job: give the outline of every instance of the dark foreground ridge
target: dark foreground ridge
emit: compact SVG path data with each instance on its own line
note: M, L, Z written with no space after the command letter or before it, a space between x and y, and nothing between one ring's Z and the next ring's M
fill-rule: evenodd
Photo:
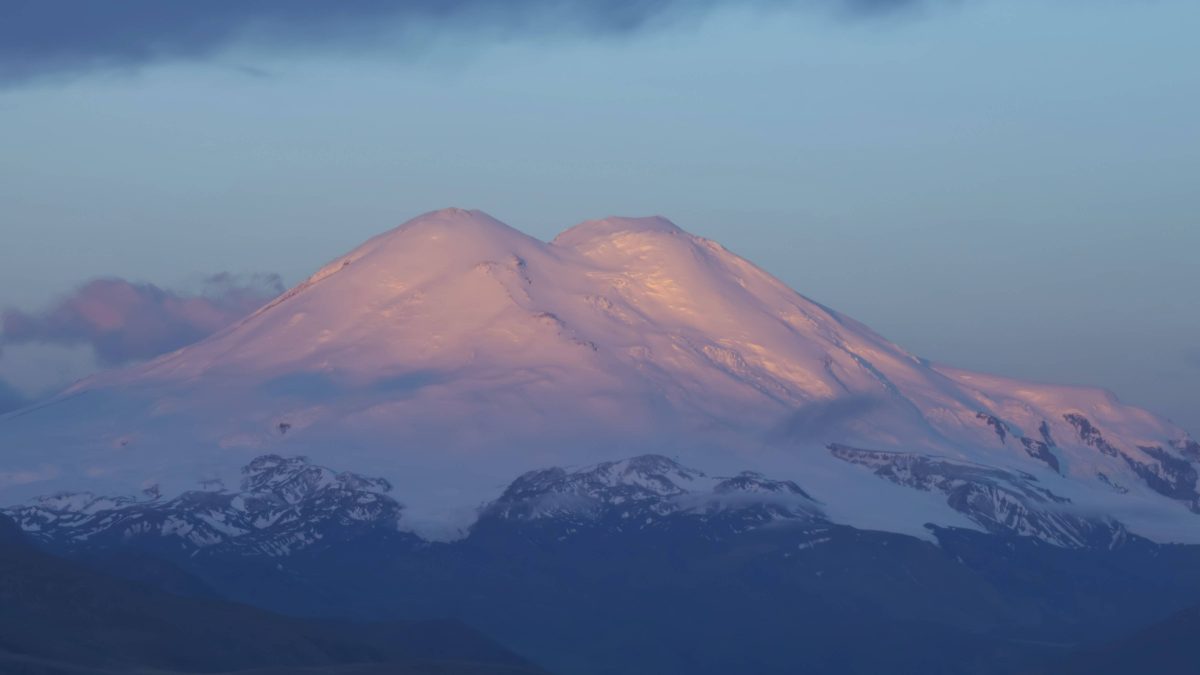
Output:
M260 609L213 598L182 597L144 584L114 578L36 549L9 518L0 514L0 674L104 675L155 669L154 673L320 673L324 675L397 674L517 675L544 672L456 621L396 621L373 624L291 618Z
M85 584L85 596L95 609L75 629L98 642L63 637L22 653L53 654L81 651L79 660L112 658L102 626L166 617L160 633L125 646L124 663L141 658L158 667L227 667L231 658L237 663L286 668L354 660L450 659L462 649L498 668L523 666L464 627L466 624L556 672L582 675L686 673L780 675L798 672L1007 675L1030 672L1130 634L1200 601L1200 546L1156 545L1106 521L1091 522L1052 516L1062 501L1027 476L917 455L902 456L846 447L829 449L846 461L878 474L883 481L942 495L981 529L930 528L930 539L860 530L833 522L802 485L747 472L731 476L709 476L656 454L580 468L546 468L518 476L492 503L482 506L478 521L460 541L430 542L403 530L404 509L385 481L314 465L302 458L263 456L246 467L243 485L236 491L191 492L169 499L54 495L8 511L46 548L143 585L133 587L23 547L13 549L103 584L105 595ZM69 597L50 595L45 615L21 616L12 625L35 626L33 634L57 636L50 621ZM190 642L197 624L230 649L211 655ZM333 623L293 620L216 600L241 602L292 616L329 616ZM375 622L347 633L342 620ZM443 616L462 624L412 623ZM141 599L135 605L121 593L137 587ZM27 598L48 593L26 582ZM430 655L417 647L440 643L442 650ZM408 645L408 651L379 651L382 645ZM293 650L290 641L303 635L303 647Z
M1179 612L1132 635L1101 646L1084 650L1051 666L1044 671L1044 675L1121 675L1140 672L1162 675L1191 675L1197 671L1195 641L1200 632L1200 605Z

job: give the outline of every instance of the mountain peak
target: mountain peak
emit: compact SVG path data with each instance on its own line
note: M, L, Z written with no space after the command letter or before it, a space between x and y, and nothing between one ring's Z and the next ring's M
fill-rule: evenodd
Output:
M475 209L466 209L455 207L447 207L422 214L410 219L394 230L412 229L424 227L474 227L482 229L490 228L505 231L515 231L514 229L483 211Z
M887 509L857 510L854 495L875 495L881 478L833 455L828 444L954 459L1034 477L1081 509L1111 513L1141 535L1200 540L1191 509L1200 510L1195 467L1200 452L1178 428L1149 413L1072 388L1042 385L930 365L853 321L806 299L763 270L711 241L688 234L664 218L604 218L572 227L548 245L479 211L447 209L423 214L345 254L253 315L210 338L146 364L99 375L43 407L0 423L0 495L28 497L60 491L134 491L157 484L167 497L212 479L236 481L241 458L307 455L319 466L333 459L386 479L404 499L411 523L464 525L500 482L540 465L601 466L588 480L683 486L688 481L663 457L605 464L630 454L663 453L717 476L748 469L806 485L813 497L857 526L925 532L924 523L962 524L961 514L918 490L895 494ZM282 482L300 492L341 479L328 472L310 469ZM258 463L272 477L284 462L272 458ZM768 490L747 475L734 484ZM46 477L13 483L4 476Z
M419 240L430 242L449 241L472 248L483 246L493 246L509 247L535 240L482 211L457 208L445 208L420 215L407 221L400 225L369 240L356 251L390 248L389 243L403 240L403 247L411 247Z
M555 246L576 247L596 239L610 239L623 235L663 235L672 236L687 235L689 234L669 220L661 216L637 217L613 217L583 222L559 234L552 242Z
M545 245L481 211L456 208L444 208L419 215L366 241L350 252L334 260L316 272L298 287L284 294L283 300L354 265L356 269L371 267L376 269L376 275L385 277L402 269L412 269L413 265L431 271L450 266L472 265L480 261L515 253L518 248Z

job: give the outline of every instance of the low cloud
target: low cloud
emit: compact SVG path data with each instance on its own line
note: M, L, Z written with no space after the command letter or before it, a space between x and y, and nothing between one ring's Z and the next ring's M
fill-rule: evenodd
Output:
M282 292L283 286L278 275L256 275L247 277L219 274L206 280L202 293L190 295L161 288L153 284L114 278L97 279L86 284L45 310L32 313L9 308L2 315L0 339L8 345L32 344L89 345L101 365L113 365L150 358L193 343L242 318Z
M304 49L361 48L364 44L396 49L414 49L412 36L469 31L518 38L564 33L604 36L628 34L723 6L784 7L816 7L853 15L878 13L945 0L505 0L234 0L175 1L149 0L94 1L90 0L6 0L0 25L0 84L98 70L131 69L161 61L204 60L231 46Z
M781 440L808 441L827 441L830 434L842 430L843 423L853 420L883 405L883 401L879 398L867 396L854 396L810 403L794 411L773 430L772 436Z

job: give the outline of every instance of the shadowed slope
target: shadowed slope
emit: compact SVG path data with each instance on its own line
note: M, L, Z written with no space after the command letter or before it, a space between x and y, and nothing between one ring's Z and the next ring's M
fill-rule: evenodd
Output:
M418 622L383 625L355 625L292 619L253 608L212 600L183 598L95 573L68 561L42 553L29 544L12 521L0 515L0 667L5 672L124 672L135 667L151 667L172 672L219 672L259 668L286 668L289 673L320 666L322 673L363 672L417 673L432 672L494 673L541 672L462 625L451 622ZM377 669L341 670L345 665L363 664Z

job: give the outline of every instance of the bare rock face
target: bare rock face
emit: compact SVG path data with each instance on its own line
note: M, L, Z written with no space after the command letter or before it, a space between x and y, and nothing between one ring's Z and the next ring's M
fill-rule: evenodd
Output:
M899 485L923 491L935 491L946 495L947 504L989 532L1031 537L1059 546L1071 548L1099 547L1108 548L1121 544L1128 534L1122 524L1112 519L1083 516L1072 512L1069 500L1041 487L1034 476L919 454L875 451L834 444L828 449L838 459L870 469L878 476Z
M1159 446L1137 445L1136 452L1123 451L1107 441L1102 433L1083 415L1071 414L1064 417L1077 431L1081 441L1110 457L1119 457L1149 488L1165 497L1183 502L1194 512L1200 513L1200 495L1197 491L1198 472L1193 464L1200 456L1196 455L1197 444L1189 438L1174 440L1168 444L1182 457Z

